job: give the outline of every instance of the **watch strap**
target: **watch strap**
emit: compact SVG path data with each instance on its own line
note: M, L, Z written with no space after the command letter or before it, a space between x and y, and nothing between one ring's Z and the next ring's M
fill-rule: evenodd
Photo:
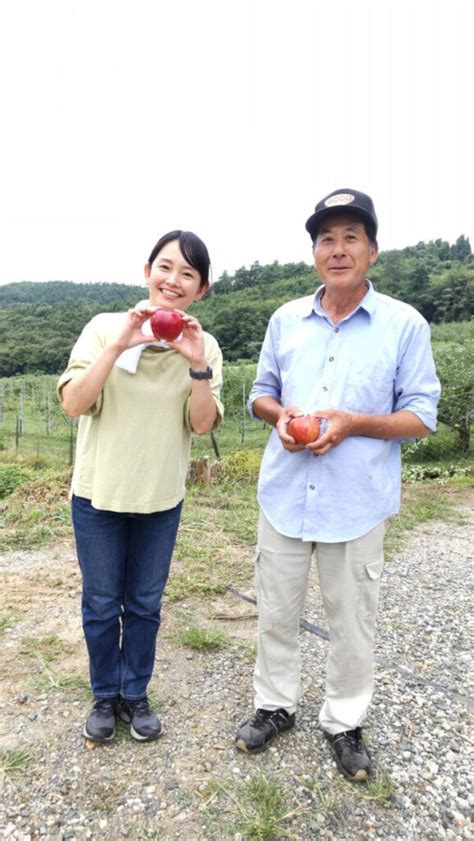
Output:
M191 378L199 380L212 379L213 375L212 369L208 364L206 371L196 371L189 367L189 374Z

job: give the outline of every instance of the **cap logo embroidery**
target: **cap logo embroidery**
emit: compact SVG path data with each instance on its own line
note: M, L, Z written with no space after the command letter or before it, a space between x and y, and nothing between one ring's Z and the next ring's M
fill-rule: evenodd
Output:
M324 203L326 207L329 207L341 205L345 205L349 204L354 201L355 197L354 195L345 193L330 196Z

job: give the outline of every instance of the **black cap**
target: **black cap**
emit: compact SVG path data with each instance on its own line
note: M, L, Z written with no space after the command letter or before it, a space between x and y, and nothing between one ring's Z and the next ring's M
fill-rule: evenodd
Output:
M375 240L377 233L378 223L372 199L367 195L361 192L348 188L342 188L332 192L316 204L314 213L307 221L305 226L313 241L315 240L319 226L324 219L330 215L341 212L349 212L358 215L368 226L368 230Z

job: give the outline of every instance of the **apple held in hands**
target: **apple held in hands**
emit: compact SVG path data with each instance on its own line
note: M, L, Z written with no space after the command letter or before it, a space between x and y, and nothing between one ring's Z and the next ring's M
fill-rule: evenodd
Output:
M305 445L315 442L319 436L320 430L320 422L318 418L313 415L307 414L292 418L287 425L288 434L292 436L296 443Z
M179 313L173 310L157 309L150 318L150 324L153 334L156 339L161 339L167 341L175 341L181 333L183 328L183 318Z

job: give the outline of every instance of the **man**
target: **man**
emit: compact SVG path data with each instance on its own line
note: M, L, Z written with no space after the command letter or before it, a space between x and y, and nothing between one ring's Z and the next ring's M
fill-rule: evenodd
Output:
M252 415L274 426L262 462L258 490L260 509L256 571L256 584L259 609L258 650L254 676L256 714L238 729L235 747L251 753L262 751L277 734L293 727L300 695L299 622L305 596L312 553L317 557L320 585L330 633L325 699L318 718L339 769L349 780L366 780L372 770L360 727L373 694L373 656L375 619L383 558L383 543L386 519L400 509L401 442L426 436L436 427L436 408L440 391L431 353L429 325L413 307L376 292L365 275L377 257L377 220L372 200L366 194L347 188L335 191L320 201L305 226L312 238L316 270L322 282L315 295L295 300L280 307L270 320L249 402ZM291 417L310 412L322 420L322 433L316 442L304 446L295 442L287 428Z

